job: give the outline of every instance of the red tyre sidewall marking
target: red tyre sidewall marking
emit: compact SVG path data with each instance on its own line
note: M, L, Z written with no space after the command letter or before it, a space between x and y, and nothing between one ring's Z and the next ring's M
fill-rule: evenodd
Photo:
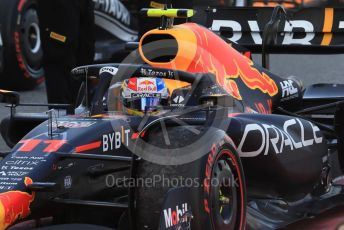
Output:
M217 157L215 159L214 157L222 145L219 145L213 144L211 150L211 151L208 155L205 170L205 177L203 186L204 190L205 196L203 203L205 212L209 214L210 215L209 201L210 193L210 186L209 182L211 179L211 174L212 176L214 162L216 162L221 156L225 155L229 156L236 169L237 173L238 174L241 200L240 226L239 229L241 230L245 229L245 219L244 221L245 213L245 208L243 182L243 178L240 171L240 165L232 151L228 149L221 149ZM233 145L235 147L234 143L230 137L226 136L225 139L225 143L229 143Z
M25 66L25 61L22 54L22 50L20 42L20 35L17 27L20 25L16 24L16 26L14 34L13 33L15 46L16 57L18 64L19 68L23 71L24 77L29 79L31 77L30 74L29 69L28 71L26 64ZM20 0L18 6L17 5L18 14L21 14L27 0ZM40 83L44 81L44 77L42 76L37 79L36 80L37 83ZM18 23L18 19L17 17L16 23Z
M20 0L18 5L17 9L19 13L21 12L24 5L26 1L27 0Z
M19 68L23 71L25 79L26 78L30 78L30 75L25 63L24 59L22 55L22 49L20 43L20 35L17 28L19 25L17 24L18 22L18 18L17 16L16 24L16 26L14 34L15 49L16 55L17 60ZM20 15L26 2L26 0L20 0L17 7L18 15Z
M220 158L223 154L229 156L231 159L236 169L238 175L239 181L240 192L241 202L241 206L240 223L240 228L238 229L245 229L244 222L245 211L244 213L245 208L244 206L245 206L243 190L243 182L238 161L236 159L235 155L228 149L224 149L223 151L222 149L217 159L216 160Z

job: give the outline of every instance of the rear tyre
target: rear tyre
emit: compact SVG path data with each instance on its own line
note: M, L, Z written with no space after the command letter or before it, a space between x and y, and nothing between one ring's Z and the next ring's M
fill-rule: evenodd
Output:
M240 199L243 198L243 188L240 188L240 181L239 176L241 177L242 174L238 173L239 162L236 156L238 156L228 147L224 147L218 154L212 169L212 180L218 181L219 183L211 187L210 198L210 204L211 210L210 214L214 229L227 229L229 230L240 229L240 222L243 217L240 217Z
M237 153L229 141L224 138L220 138L212 147L207 154L200 159L187 164L170 166L161 165L142 160L137 164L136 171L136 178L140 181L144 181L148 178L155 178L156 175L164 176L164 182L167 179L173 180L177 178L189 178L196 179L200 182L199 186L191 188L194 200L192 210L193 220L191 229L214 229L218 230L227 229L244 229L246 216L246 194L244 176L240 160ZM169 190L174 187L168 186L163 182L158 182L151 186L137 186L135 192L135 221L137 229L158 229L159 225L159 221L165 197ZM184 127L170 129L168 133L171 138L171 143L180 143L179 137L183 137L183 143L188 142L185 138L187 130L182 130ZM160 139L163 135L154 134L155 140L153 141L156 146L159 143L161 147L164 147L163 140Z
M0 7L1 16L0 20L1 28L0 27L3 44L3 52L4 57L3 64L3 70L0 74L0 87L12 90L28 90L33 88L39 84L44 80L44 72L42 66L42 61L43 53L41 48L40 33L37 13L36 9L37 4L36 0L0 0Z

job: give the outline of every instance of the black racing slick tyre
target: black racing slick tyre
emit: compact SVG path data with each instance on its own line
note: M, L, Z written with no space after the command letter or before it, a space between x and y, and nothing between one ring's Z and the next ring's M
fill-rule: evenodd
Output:
M175 188L173 184L166 183L167 179L173 180L182 178L200 182L191 188L192 200L193 200L191 229L198 229L231 230L244 229L246 221L246 190L243 170L240 159L232 143L228 137L224 135L217 140L208 150L208 154L193 162L181 165L162 165L143 160L138 161L135 171L137 181L144 181L148 178L152 178L154 182L154 186L146 186L141 184L135 188L135 221L136 229L169 229L158 225L165 222L166 218L162 223L160 219L163 217L163 207L166 196L171 190ZM169 129L168 134L172 142L179 146L178 141L188 142L192 137L188 138L191 134L182 127ZM164 148L163 135L158 135L154 134L154 145L159 145ZM157 175L164 176L164 181L154 181ZM180 229L173 225L171 229Z
M13 90L28 90L33 88L39 84L44 80L44 72L42 66L42 61L43 55L41 47L40 34L38 19L36 8L37 4L36 0L0 0L0 30L3 46L3 57L2 64L3 68L0 74L0 88L3 88Z

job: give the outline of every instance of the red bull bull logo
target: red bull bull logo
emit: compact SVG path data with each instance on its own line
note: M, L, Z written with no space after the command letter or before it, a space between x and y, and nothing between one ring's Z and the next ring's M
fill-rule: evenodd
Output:
M153 80L149 80L144 78L142 79L138 79L138 84L137 91L140 92L144 92L142 91L148 92L152 92L157 91L156 81L155 83Z
M154 83L152 81L148 80L145 80L141 82L141 85L149 86L150 84L150 86L153 85L154 87Z
M18 191L8 191L10 192L0 193L0 229L6 229L17 221L26 217L30 214L30 204L33 202L35 195L34 193L30 194L26 192ZM23 184L28 185L33 183L31 178L26 177Z
M202 33L195 33L197 40L197 44L200 44L194 60L190 65L188 70L192 72L202 71L202 72L206 71L212 73L216 76L217 80L221 86L236 98L241 100L242 99L237 82L233 80L239 78L249 88L253 90L257 89L270 96L275 96L278 92L278 88L275 82L266 74L261 72L253 66L253 62L245 56L235 50L211 32L195 24L187 24L193 30L203 30Z

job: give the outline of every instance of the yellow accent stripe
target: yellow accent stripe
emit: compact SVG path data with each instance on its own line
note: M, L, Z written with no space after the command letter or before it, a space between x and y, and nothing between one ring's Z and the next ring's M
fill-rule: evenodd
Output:
M122 125L121 129L122 133L122 143L124 143L124 127Z
M50 38L54 39L55 40L59 41L63 43L65 43L67 38L65 38L67 37L60 34L53 32L50 33Z
M182 17L178 15L178 13L179 9L166 9L168 10L160 9L148 9L147 12L147 16L150 17L163 17L161 16L177 18ZM187 11L187 16L188 18L193 16L194 15L194 11L189 9Z
M326 46L330 45L332 38L332 30L334 15L334 9L332 8L326 8L325 11L325 17L323 29L324 35L323 39L321 43L321 45Z
M154 8L163 9L164 8L164 4L153 1L150 2L150 7Z

